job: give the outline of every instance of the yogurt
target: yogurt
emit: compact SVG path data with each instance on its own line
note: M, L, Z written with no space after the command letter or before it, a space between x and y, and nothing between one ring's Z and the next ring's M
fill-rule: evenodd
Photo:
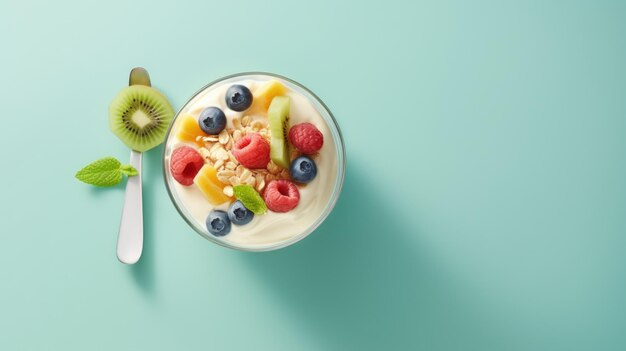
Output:
M333 205L343 180L343 169L340 170L338 156L344 154L338 152L336 138L338 131L333 134L331 127L322 116L317 108L324 108L316 101L312 101L313 97L307 97L308 93L299 86L275 76L254 75L230 78L209 86L194 96L179 112L171 127L167 137L164 158L166 183L171 196L183 216L194 229L207 238L230 247L247 250L266 250L284 246L311 232L328 213ZM255 215L251 222L241 226L233 225L229 234L219 237L211 235L206 228L205 222L208 215L213 209L228 210L229 202L216 206L212 205L195 185L183 186L174 180L169 171L169 158L173 150L183 145L199 148L196 144L181 140L176 137L182 121L178 116L190 115L196 117L208 106L217 106L227 115L227 128L233 128L233 119L237 117L241 120L243 116L250 116L255 120L268 121L265 114L251 114L245 111L237 112L227 108L225 101L225 92L232 84L239 84L247 87L253 92L260 86L270 80L277 80L289 90L285 95L291 98L290 117L290 125L308 122L314 124L324 136L324 145L315 157L318 173L314 180L305 185L299 184L300 200L296 208L286 213L277 213L269 211L262 215Z

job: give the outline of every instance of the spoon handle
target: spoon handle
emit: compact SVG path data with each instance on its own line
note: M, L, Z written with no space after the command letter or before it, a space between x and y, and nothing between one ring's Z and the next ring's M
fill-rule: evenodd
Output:
M130 164L138 171L138 175L128 178L126 186L125 197L117 245L117 256L120 262L127 264L133 264L137 262L142 254L143 242L143 221L142 198L142 153L131 149Z

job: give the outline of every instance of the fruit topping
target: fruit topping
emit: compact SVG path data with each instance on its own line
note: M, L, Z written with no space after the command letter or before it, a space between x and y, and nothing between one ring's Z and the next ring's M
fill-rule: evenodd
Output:
M277 96L272 101L269 107L268 116L269 127L271 134L270 155L273 162L280 167L287 169L290 163L290 154L288 149L287 134L289 127L290 98L285 96Z
M208 214L206 221L206 225L209 232L213 235L219 237L225 236L230 233L231 227L231 223L229 218L226 212L219 210L213 210Z
M109 125L112 132L131 149L142 152L146 151L160 144L164 141L169 125L173 117L174 113L173 109L164 95L155 89L148 86L140 85L133 85L123 89L112 102L109 109Z
M228 210L228 216L231 222L236 225L244 225L250 222L254 218L254 213L245 207L242 202L238 200L231 204Z
M194 179L204 164L204 160L200 154L193 148L188 146L181 146L172 152L170 160L170 171L174 179L183 185L188 186L193 184Z
M198 123L201 129L206 133L210 135L216 135L220 133L225 127L227 122L226 117L224 113L220 108L211 106L204 109L200 114L198 119Z
M301 156L292 161L290 168L290 175L293 180L300 183L309 183L314 179L317 174L317 168L315 162L310 158L306 156Z
M264 194L264 199L267 206L272 212L288 212L297 206L299 202L300 196L297 186L293 182L286 180L274 180L267 185Z
M223 191L223 184L218 179L216 174L217 172L215 168L207 164L203 166L196 176L193 181L205 196L210 203L214 205L218 205L231 200Z
M323 135L312 123L301 123L291 127L289 131L289 140L294 147L305 154L313 154L319 151L323 145Z
M206 137L208 136L200 127L197 119L189 115L187 115L181 120L179 130L176 136L179 140L196 143L199 146L204 146L204 143L202 139L198 140L198 137Z
M270 145L259 133L253 133L245 136L236 142L233 146L231 151L234 157L244 166L250 169L260 169L266 167L270 160Z
M234 192L235 196L244 206L255 214L260 215L264 214L267 210L266 204L259 194L252 186L248 185L238 185L233 187Z
M275 80L272 80L267 82L254 91L254 98L251 110L256 113L266 113L274 97L284 95L287 91L285 87L279 82Z
M230 109L235 111L240 112L244 111L250 107L253 101L253 96L250 90L246 86L236 84L229 87L225 94L225 98L226 104Z

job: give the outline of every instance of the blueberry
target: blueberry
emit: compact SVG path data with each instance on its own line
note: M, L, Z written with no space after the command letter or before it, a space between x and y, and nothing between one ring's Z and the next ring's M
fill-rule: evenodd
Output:
M225 96L226 104L229 108L235 111L239 112L244 111L250 107L253 101L253 97L251 91L246 87L242 85L233 85L228 88Z
M226 117L224 113L220 108L216 107L206 107L201 113L198 119L199 126L204 132L210 135L214 135L218 134L225 128L226 124Z
M317 172L317 168L315 162L310 158L306 156L301 156L292 161L290 168L290 172L291 178L297 182L304 183L308 183L312 181L316 176Z
M228 216L231 222L236 225L244 225L250 222L254 218L254 213L249 210L245 207L241 201L237 200L229 207L228 212Z
M212 210L209 214L206 220L206 225L209 232L215 236L221 237L226 235L230 232L231 228L231 223L226 212L219 210Z

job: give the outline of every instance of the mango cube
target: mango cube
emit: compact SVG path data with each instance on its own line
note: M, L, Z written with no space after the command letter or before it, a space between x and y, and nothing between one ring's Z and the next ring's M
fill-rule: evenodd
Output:
M275 80L270 80L262 85L253 92L253 101L252 105L250 109L252 113L267 113L270 104L274 97L284 95L288 90L279 82Z
M190 115L183 116L181 123L176 137L181 140L195 143L200 146L204 146L204 142L201 140L196 140L198 136L204 137L208 136L200 127L198 123L197 119Z
M198 187L210 203L214 205L219 205L232 199L223 193L223 189L224 185L218 179L216 174L217 170L212 166L205 164L200 170L194 179L194 182Z

